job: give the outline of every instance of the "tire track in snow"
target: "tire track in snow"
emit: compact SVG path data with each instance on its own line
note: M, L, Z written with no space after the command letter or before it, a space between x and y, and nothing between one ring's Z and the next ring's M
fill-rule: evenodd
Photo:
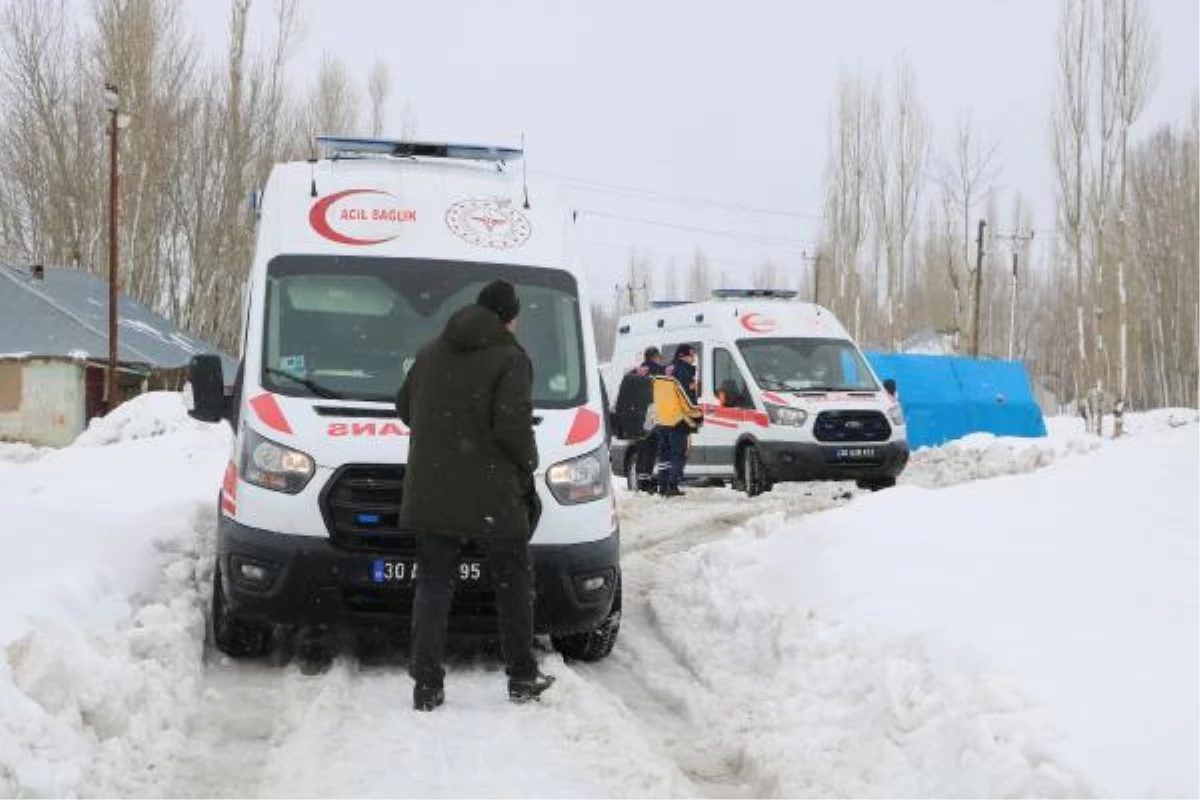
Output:
M750 525L775 525L787 520L846 504L856 491L848 484L814 484L783 487L771 494L752 499L735 496L723 489L691 489L686 507L679 501L639 495L623 495L623 615L621 632L615 652L603 663L577 666L579 673L608 690L614 702L624 704L639 720L647 735L672 757L696 789L695 795L710 797L770 797L776 789L747 771L737 732L710 728L711 716L702 712L710 706L713 691L665 636L650 604L663 562L689 550L720 539L738 527Z

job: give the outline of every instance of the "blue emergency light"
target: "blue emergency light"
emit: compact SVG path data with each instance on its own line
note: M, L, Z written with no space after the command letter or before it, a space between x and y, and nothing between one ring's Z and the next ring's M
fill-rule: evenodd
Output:
M523 150L518 148L456 143L407 141L401 140L324 135L315 137L317 144L335 157L374 155L381 155L397 157L421 157L458 159L497 162L506 162L518 160L523 156Z

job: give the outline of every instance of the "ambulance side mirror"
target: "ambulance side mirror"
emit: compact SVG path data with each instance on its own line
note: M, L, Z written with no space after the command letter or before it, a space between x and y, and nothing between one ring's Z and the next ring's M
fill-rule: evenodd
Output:
M883 380L883 386L885 390L890 396L894 398L896 397L897 389L896 380L889 378Z
M189 368L189 379L191 387L192 401L189 416L202 422L217 423L224 418L227 408L224 391L221 360L217 355L203 354L192 357Z

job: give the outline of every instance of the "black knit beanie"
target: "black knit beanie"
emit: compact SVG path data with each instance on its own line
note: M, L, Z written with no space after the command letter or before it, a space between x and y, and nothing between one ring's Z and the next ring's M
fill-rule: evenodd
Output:
M485 286L480 292L476 300L477 304L494 312L503 323L509 323L518 316L520 309L520 303L512 284L503 280L496 280Z

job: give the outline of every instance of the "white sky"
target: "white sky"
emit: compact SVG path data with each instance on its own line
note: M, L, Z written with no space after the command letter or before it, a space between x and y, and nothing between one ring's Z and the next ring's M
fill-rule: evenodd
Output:
M1019 189L1035 207L1037 228L1053 228L1053 188L1047 132L1054 81L1054 39L1060 4L1049 0L856 0L813 2L713 2L709 0L570 2L539 0L416 2L389 0L308 0L305 33L293 64L295 77L308 84L325 49L341 57L362 85L375 58L386 61L392 78L388 132L398 131L406 102L415 113L419 138L509 144L525 133L528 167L608 184L647 188L670 196L797 212L794 217L573 190L571 198L578 208L739 233L732 238L583 214L578 222L595 288L602 297L623 272L631 245L678 255L681 268L699 246L731 274L771 257L787 269L801 269L800 250L816 237L828 118L840 69L860 66L888 77L897 57L905 52L916 69L919 97L933 122L936 152L946 152L957 117L966 110L998 145L999 185L1006 192ZM1200 14L1196 0L1146 0L1160 52L1157 87L1139 128L1185 117L1198 82ZM228 3L192 0L187 7L214 50L225 41ZM271 3L256 0L256 35L266 36ZM1008 229L1012 202L1002 195L999 228Z

